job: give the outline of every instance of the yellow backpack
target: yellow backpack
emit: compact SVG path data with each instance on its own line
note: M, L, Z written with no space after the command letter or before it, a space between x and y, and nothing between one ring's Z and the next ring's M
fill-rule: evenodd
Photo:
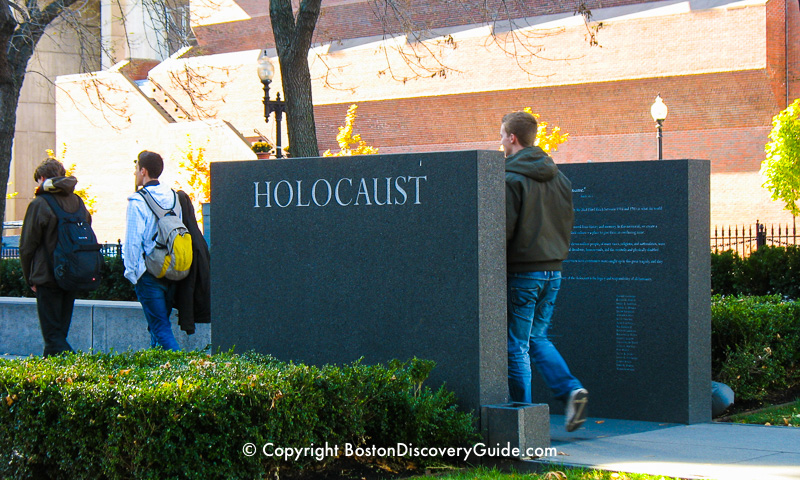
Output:
M192 252L192 240L188 230L174 211L175 207L179 205L177 195L173 190L174 202L171 209L165 209L158 204L146 188L142 188L138 191L157 218L157 231L154 237L155 245L154 251L145 256L145 264L148 272L157 278L164 278L175 281L184 279L189 273L193 257Z

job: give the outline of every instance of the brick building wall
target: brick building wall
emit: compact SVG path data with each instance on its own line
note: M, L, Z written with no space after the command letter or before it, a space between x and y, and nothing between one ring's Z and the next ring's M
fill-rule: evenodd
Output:
M790 101L800 97L800 40L800 10L800 6L794 5L793 1L787 0L786 5L788 24L787 48L788 56L787 60L788 94Z
M670 69L666 64L678 56L688 74L607 81L591 81L595 79L613 78L615 71L630 69L620 60L608 62L577 83L566 85L547 85L536 88L359 102L359 118L356 131L372 145L380 146L382 152L427 151L448 148L497 148L497 123L504 113L530 106L542 119L570 134L570 140L554 155L559 162L651 160L656 157L655 125L648 112L655 93L660 93L670 107L663 140L665 158L699 158L711 160L714 191L712 195L712 225L763 222L788 222L792 219L777 202L771 201L759 173L772 118L800 93L798 75L800 12L796 3L771 0L764 5L694 12L690 15L647 18L612 25L615 45L626 42L619 38L635 39L643 52L664 41L658 34L643 43L643 32L659 29L680 37L682 51L668 44L663 58L652 55L631 59L631 63L650 62L654 71ZM340 125L350 102L315 106L321 148L335 148L336 125ZM708 52L697 46L707 42L710 33L728 37ZM742 12L763 7L761 15ZM383 112L399 112L386 118Z
M380 36L387 32L405 32L407 26L420 30L478 24L493 20L501 24L510 18L517 19L546 15L573 14L580 2L551 0L527 2L496 0L463 0L456 2L421 0L408 0L402 13L405 18L401 21L394 15L384 13L380 2L365 0L344 1L324 0L313 40L320 43L363 37ZM268 12L268 3L261 0L242 0L235 3L243 12L240 20L219 22L213 13L193 17L193 30L202 54L214 54L254 49L273 48L275 44ZM658 0L613 0L609 1L589 0L584 3L591 9L595 9L655 2ZM208 5L208 0L194 0L193 11L197 9L195 5ZM525 25L518 21L517 25Z
M334 138L350 104L359 104L356 133L383 153L470 149L498 149L499 121L506 112L529 107L571 136L553 157L563 163L654 159L656 155L655 125L648 112L656 94L661 94L670 109L664 127L664 158L709 158L712 169L712 224L783 222L792 220L761 186L759 171L772 117L800 93L800 15L797 0L764 0L684 2L615 1L591 4L596 19L605 22L596 48L586 43L586 26L572 14L575 5L558 2L525 2L524 22L539 27L510 33L498 27L490 37L487 28L459 28L455 26L480 22L482 12L458 13L460 6L484 4L476 0L452 3L411 0L412 22L424 19L454 38L457 46L437 47L448 65L447 75L415 78L403 61L387 68L386 57L399 58L398 48L409 50L421 44L380 41L383 26L370 11L372 3L362 0L325 1L316 39L341 39L323 44L309 56L320 151L338 149ZM195 107L214 113L246 136L274 132L274 121L264 124L260 84L254 72L259 50L270 43L267 2L242 0L224 13L193 17L200 46L188 57L164 62L148 75L170 91L173 98L188 105L185 93L169 84L173 74L198 68L210 77ZM542 46L541 56L525 59L510 56L500 46L516 34L529 35ZM280 90L281 80L277 70L273 91ZM495 8L500 0L488 3Z
M739 135L733 132L744 127L763 127L768 124L779 106L771 94L769 82L762 70L652 79L647 79L513 90L358 102L358 131L365 140L385 148L412 145L421 148L428 144L444 144L448 140L479 143L497 142L500 118L507 112L531 106L542 120L559 127L571 137L567 144L584 137L598 137L640 133L648 137L656 129L649 112L655 93L660 93L671 110L665 123L665 139L679 137L686 131L716 132L706 140L701 135L694 138L692 157L715 159L712 172L758 170L763 156L763 140L758 138L762 151L756 155L751 148L746 158L739 157L741 150L731 150L727 156L736 157L737 161L723 161L720 148L728 135L733 141ZM335 136L350 103L315 106L320 149L336 148ZM642 158L638 150L627 145L599 155L593 151L570 155L566 161L575 162L595 158L634 160L653 157L654 153Z
M767 0L693 10L671 2L616 2L590 5L604 25L599 34L601 49L585 48L585 26L563 28L557 38L541 40L549 56L574 60L535 63L534 74L521 78L519 65L479 51L481 40L459 39L459 48L451 56L459 73L444 80L425 80L400 87L376 80L370 68L356 68L355 79L344 72L333 75L340 89L315 89L315 115L320 149L336 149L335 136L351 103L359 104L358 134L385 153L468 148L497 148L498 122L504 113L530 106L547 122L570 134L570 139L555 156L561 162L655 159L656 151L655 127L648 110L658 92L670 107L664 130L664 158L699 158L711 160L713 180L712 225L761 221L783 222L790 218L762 187L759 171L772 117L800 93L800 29L800 10L794 0ZM356 1L327 3L320 18L317 40L381 35L383 25L368 10L371 3ZM410 21L428 18L436 28L482 22L478 8L468 16L452 15L455 9L440 2L414 2L411 10L420 15ZM520 17L573 12L574 5L557 2L530 2L526 11L511 14ZM370 66L380 61L372 51L366 49L346 54L349 65ZM474 61L485 64L486 75L467 71L462 52L478 53ZM268 16L235 23L243 34L254 23L269 31ZM335 71L338 52L333 45L324 62ZM238 44L231 40L212 44L220 51ZM271 43L263 36L249 35L251 41ZM642 14L649 6L658 7L657 13ZM347 86L358 83L349 96Z

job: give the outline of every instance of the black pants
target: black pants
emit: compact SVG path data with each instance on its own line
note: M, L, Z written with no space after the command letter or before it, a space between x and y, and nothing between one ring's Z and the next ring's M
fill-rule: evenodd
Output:
M75 293L63 290L55 286L38 285L36 294L37 300L37 308L40 326L44 342L44 350L43 355L46 357L63 352L73 352L72 348L67 341L67 337L71 321L75 297Z

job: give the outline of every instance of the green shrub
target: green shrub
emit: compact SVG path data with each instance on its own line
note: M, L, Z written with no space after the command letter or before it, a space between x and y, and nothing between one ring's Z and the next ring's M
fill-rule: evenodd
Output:
M264 478L280 470L316 470L335 460L309 457L288 460L262 455L261 448L268 442L277 447L345 446L393 446L400 442L420 446L468 446L476 441L473 415L457 411L452 394L442 389L433 391L420 385L432 368L432 362L417 360L370 366L357 362L350 365L316 367L283 363L262 355L225 353L209 356L199 352L169 352L152 350L118 355L71 355L0 362L0 478L106 479L206 479L211 478L244 479ZM246 456L242 449L248 442L258 447L255 456Z
M121 257L106 257L100 286L96 290L89 292L79 292L76 297L82 299L124 301L137 301L133 286L124 276L124 265ZM23 278L22 271L19 259L2 259L0 263L0 296L15 297L34 297L34 294Z
M122 257L106 257L103 271L103 275L100 286L94 291L82 293L78 298L97 300L132 301L137 301L137 299L133 285L123 276L124 272L124 266Z
M712 379L728 384L734 390L738 402L764 402L800 385L800 302L782 300L779 295L756 297L728 297L714 296L712 302Z
M19 297L33 297L34 294L24 279L20 262L18 259L2 259L0 262L0 296Z
M798 299L797 271L798 257L800 251L797 247L791 246L787 248L763 246L748 257L742 262L739 283L741 293L752 295L772 295L776 294Z
M742 260L738 253L732 250L719 253L711 253L711 286L712 294L727 295L733 295L737 293L736 283L737 281L737 275L741 268L741 264Z
M731 295L751 295L760 296L777 294L789 298L800 299L800 247L792 245L786 247L763 246L749 256L742 259L735 251L728 251L720 253L712 253L711 259L712 289L712 294Z

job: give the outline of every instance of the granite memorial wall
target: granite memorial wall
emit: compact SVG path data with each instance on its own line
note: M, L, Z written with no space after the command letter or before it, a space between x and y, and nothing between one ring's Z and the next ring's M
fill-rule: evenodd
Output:
M433 387L444 382L457 394L463 407L478 412L481 405L503 403L507 397L505 348L504 181L503 161L501 152L464 151L443 153L212 163L212 196L213 202L212 311L215 318L212 346L241 352L252 349L283 359L316 364L352 362L362 357L368 363L425 358L438 362L429 382Z
M563 267L563 281L555 309L551 337L573 371L590 393L589 414L598 417L685 423L710 422L711 396L710 333L710 249L709 244L710 162L699 160L596 163L561 165L561 169L572 181L575 219L569 256ZM561 404L553 401L541 379L534 375L534 401L551 402L551 411L561 411Z
M317 364L350 362L362 358L369 363L418 357L437 361L430 385L444 383L459 396L462 407L478 412L480 406L507 401L506 369L505 216L502 153L489 150L433 153L212 163L213 232L212 279L213 346L242 352L251 349L283 359ZM571 250L553 320L552 339L590 392L590 416L693 424L710 419L710 339L709 162L695 160L561 165L572 181L576 218ZM535 399L561 410L534 373Z

